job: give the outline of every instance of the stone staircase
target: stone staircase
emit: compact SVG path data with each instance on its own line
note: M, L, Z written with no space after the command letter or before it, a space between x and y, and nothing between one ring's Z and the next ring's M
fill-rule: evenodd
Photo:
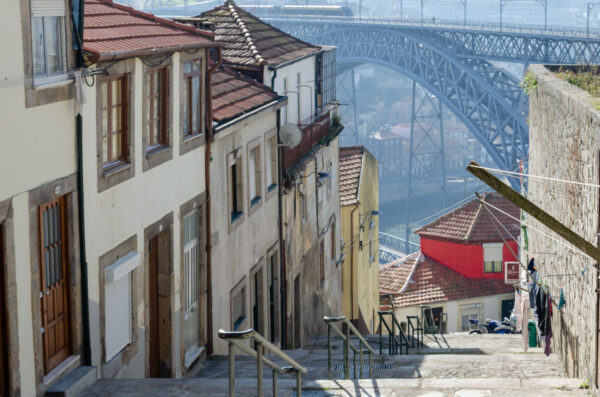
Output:
M373 359L374 368L373 379L368 378L368 360L365 354L363 364L363 378L343 380L342 343L334 342L333 380L328 380L328 359L326 337L313 338L306 348L286 351L289 356L307 368L308 374L303 377L302 395L306 397L345 396L542 396L587 396L587 390L578 389L583 380L564 377L557 356L546 357L538 347L525 354L520 348L520 335L478 335L456 334L444 336L446 345L426 335L424 349L410 349L408 355L376 354ZM228 356L215 356L200 364L201 368L194 378L182 379L100 380L82 395L87 396L142 396L147 397L169 395L178 396L228 396ZM236 396L256 396L256 361L239 353L235 361ZM279 396L295 396L295 377L279 376ZM264 396L272 396L271 371L264 368ZM368 341L379 354L379 336L369 336ZM273 355L265 355L278 364L285 365ZM352 366L349 375L353 376Z

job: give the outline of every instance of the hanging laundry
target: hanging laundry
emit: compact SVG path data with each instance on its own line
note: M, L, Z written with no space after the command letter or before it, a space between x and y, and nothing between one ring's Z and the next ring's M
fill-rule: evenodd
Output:
M537 271L537 267L534 260L534 257L532 257L529 262L527 268L527 270L531 273Z
M515 296L514 303L513 312L516 317L516 321L515 325L516 329L517 332L521 331L521 319L522 315L521 302L522 299L521 294L519 290L515 290Z
M536 307L536 302L537 288L538 288L536 283L530 282L529 284L528 282L529 298L530 308L533 309Z
M537 315L538 323L538 328L540 331L541 336L545 336L547 328L547 300L548 296L546 292L543 287L537 287L536 301L535 314Z
M566 305L566 301L564 295L563 289L561 288L560 292L560 296L558 306L557 305L558 310L560 310Z
M548 357L551 352L551 339L553 335L552 328L552 306L550 293L548 293L545 304L547 308L546 312L545 327L545 347L544 352Z
M521 300L520 313L520 325L522 332L522 336L523 348L524 352L527 352L529 343L528 320L530 315L529 301L524 295Z

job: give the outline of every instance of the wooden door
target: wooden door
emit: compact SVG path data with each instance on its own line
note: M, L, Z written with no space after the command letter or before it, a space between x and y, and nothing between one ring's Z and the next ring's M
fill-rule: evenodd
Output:
M7 346L8 348L6 312L5 266L4 257L4 246L3 225L0 223L0 396L8 396L9 390L8 357Z
M198 225L202 224L199 220L199 211L195 209L192 213L184 217L183 223L184 231L184 267L183 271L184 283L184 301L183 305L184 319L184 350L185 354L184 361L186 367L189 367L197 358L201 352L200 345L200 325L201 321L200 316L201 309L200 294L200 284L203 278L200 265L200 246L198 232Z
M70 354L69 331L68 282L68 251L66 211L64 196L39 207L40 283L40 291L42 326L41 332L43 336L44 374L48 373L64 360Z
M159 363L160 359L159 352L160 343L159 338L159 316L158 293L158 236L149 240L149 349L150 377L156 378L160 376L160 367Z

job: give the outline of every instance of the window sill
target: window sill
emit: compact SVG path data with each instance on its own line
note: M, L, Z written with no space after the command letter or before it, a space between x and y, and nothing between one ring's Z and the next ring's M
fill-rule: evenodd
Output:
M187 143L188 142L192 142L196 140L197 138L204 137L204 133L203 132L199 132L201 133L198 133L190 135L184 135L183 138L183 142Z
M109 167L103 168L102 176L107 178L125 171L131 168L132 164L129 162L124 162L113 165Z
M35 90L39 90L57 87L65 86L74 83L74 79L68 77L68 74L59 74L61 75L49 76L39 76L33 78L33 85Z
M243 212L235 212L231 213L231 222L232 224L236 222L238 220L243 216Z
M150 158L170 149L171 147L167 145L154 145L156 146L148 147L146 150L146 158Z
M271 184L271 185L267 187L267 193L270 193L277 189L277 184Z
M251 199L250 203L251 207L255 206L256 205L260 204L260 203L262 199L260 196L258 196Z

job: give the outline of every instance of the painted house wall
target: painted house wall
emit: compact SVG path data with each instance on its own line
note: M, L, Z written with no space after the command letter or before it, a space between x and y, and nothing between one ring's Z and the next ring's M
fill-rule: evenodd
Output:
M498 273L484 273L483 256L483 245L474 243L472 244L464 244L446 241L436 240L423 237L420 242L421 246L421 251L427 256L469 278L488 279L493 279L504 280L504 272ZM517 261L508 248L509 247L503 246L503 261ZM507 241L514 252L518 254L518 246L516 242L512 241Z
M287 122L294 124L309 118L315 109L315 84L316 74L315 69L316 59L315 55L277 69L273 88L279 95L288 96L288 102L287 107L282 108L282 123L285 119L283 115L287 108ZM294 93L284 93L284 79L287 78L288 84L287 91L295 91L300 93L300 120L298 120L298 95ZM265 67L264 76L264 84L271 86L273 71ZM312 88L304 87L297 87L297 75L299 72L301 76L301 84L310 86Z
M148 244L146 236L150 227L170 231L168 254L170 255L170 270L164 282L169 288L167 303L170 316L165 320L170 332L167 341L170 345L171 351L167 370L172 377L181 377L184 371L181 332L182 317L181 306L183 256L181 250L181 223L186 213L180 213L181 206L191 200L196 200L193 206L201 207L205 188L204 158L205 150L203 145L184 154L180 154L180 115L179 110L181 81L180 76L180 53L175 52L170 58L170 77L169 120L172 158L159 165L144 171L144 162L147 158L143 140L143 81L144 65L139 58L124 60L107 69L115 73L120 65L129 64L133 95L130 99L130 106L134 108L130 136L133 141L133 161L126 167L133 167L132 177L100 192L99 181L105 177L98 175L97 155L98 113L97 103L100 78L96 78L94 86L84 88L87 100L82 113L84 124L84 173L86 242L87 250L89 286L89 299L92 364L98 367L100 378L140 378L148 376L148 323L149 319L148 302ZM132 288L138 295L133 300L133 343L107 363L105 359L103 325L104 321L102 281L104 277L104 268L100 258L131 238L134 242L131 246L142 256L141 265L132 272ZM194 56L201 58L204 68L206 64L205 52L201 51ZM117 172L129 172L125 169Z
M507 300L514 299L514 293L501 294L457 300L428 303L426 304L432 308L442 307L442 312L447 314L446 333L462 332L461 324L462 318L460 317L464 314L477 312L480 321L487 319L500 320L501 314L502 301ZM421 310L420 305L410 305L412 306L395 307L394 312L398 319L403 322L407 321L405 316L421 316ZM470 305L481 305L477 308L473 309Z
M247 316L237 330L252 328L258 329L257 325L252 323L252 300L254 295L253 272L263 268L263 291L267 291L268 258L273 254L279 261L279 211L277 187L267 192L266 179L266 147L268 138L277 134L277 112L281 104L266 109L251 117L236 123L221 131L217 131L214 142L211 147L212 159L210 166L211 180L211 197L212 269L212 300L214 354L227 354L227 343L218 337L218 329L233 330L231 307L232 291L244 285L246 293L245 303ZM227 156L237 148L241 152L243 168L243 180L248 181L249 146L258 141L261 146L261 202L251 207L250 202L248 183L244 183L243 214L239 221L232 223L228 201L229 194ZM268 299L265 299L261 309L264 314L263 330L269 331L268 314ZM262 335L269 339L268 331Z
M377 312L379 308L379 258L378 254L379 216L364 215L379 209L378 168L377 160L366 150L363 156L358 195L359 197L358 204L346 205L341 207L342 224L342 232L344 240L344 259L342 263L343 283L343 314L353 321L360 331L366 333L374 333L377 327ZM372 249L372 261L369 256L369 225L372 220L374 224L372 234L373 238Z
M37 206L58 196L67 195L69 203L76 195L76 188L73 183L76 170L75 151L75 117L72 82L65 81L63 87L57 89L39 88L34 92L31 77L31 70L26 68L29 46L29 2L11 1L0 4L0 34L7 39L3 41L3 51L7 54L2 61L2 86L0 90L0 119L2 123L2 142L0 150L0 223L4 230L4 241L0 241L5 247L5 271L8 326L8 358L10 391L26 396L42 395L48 387L43 384L42 348L42 339L39 327L41 312L39 308L39 250L37 235ZM70 260L72 267L79 267L79 258L77 246L77 213L69 210L68 221L70 243L74 245ZM74 335L71 353L76 355L80 353L81 343L80 335ZM30 97L44 95L43 103L32 104ZM79 272L72 273L72 284L79 288ZM80 318L74 317L71 322L77 327ZM79 310L75 304L72 310Z

